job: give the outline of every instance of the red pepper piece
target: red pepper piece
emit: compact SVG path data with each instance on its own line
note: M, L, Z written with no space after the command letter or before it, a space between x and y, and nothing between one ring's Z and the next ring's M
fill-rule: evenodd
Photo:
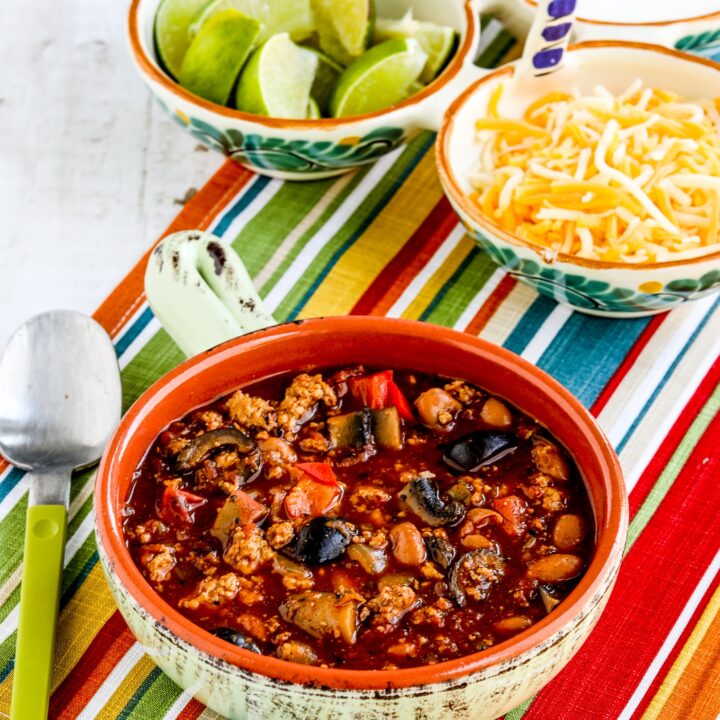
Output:
M161 518L170 524L176 521L186 524L192 524L194 521L194 511L203 505L207 503L207 499L176 487L168 484L162 496L160 514Z
M388 406L388 396L389 386L392 381L392 371L388 370L370 375L350 378L348 382L349 387L352 394L363 406L372 409L382 409Z
M319 462L309 462L305 463L297 463L293 466L307 475L313 480L319 483L332 486L337 486L337 480L333 470L329 463Z
M389 404L395 406L401 418L408 421L414 421L414 417L411 405L410 404L398 386L394 381L390 381L388 389L388 396Z

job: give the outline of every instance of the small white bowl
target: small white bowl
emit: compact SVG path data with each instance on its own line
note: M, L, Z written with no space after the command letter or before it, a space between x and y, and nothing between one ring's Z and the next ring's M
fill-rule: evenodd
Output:
M274 118L251 114L211 103L185 90L161 69L156 54L154 39L154 19L160 0L133 0L129 10L128 29L131 52L135 64L144 80L163 108L184 128L208 147L219 150L258 173L286 179L316 179L343 173L375 160L407 141L422 129L436 130L449 103L472 82L488 72L473 65L480 38L478 0L446 0L441 3L434 0L377 0L376 7L379 16L400 17L411 6L417 18L454 27L459 35L458 49L450 62L438 78L420 92L392 107L365 115L338 119L299 120Z
M499 84L507 84L517 69L512 64L499 69L476 82L459 96L447 111L436 145L439 175L445 192L464 225L480 246L502 267L518 279L534 287L541 293L582 312L611 317L639 317L669 310L686 301L696 299L720 290L720 251L699 258L642 264L604 262L560 254L550 258L546 247L533 244L504 230L467 199L472 190L470 179L476 161L475 122L485 116L489 98ZM503 93L499 107L500 115L519 118L529 104L552 91L571 91L574 87L587 94L599 83L618 95L637 77L646 85L676 92L689 100L720 96L720 68L715 63L658 46L618 41L612 42L584 42L568 48L563 67L555 73L516 85L517 91Z
M717 0L693 0L687 4L673 0L579 0L572 33L573 41L606 40L623 40L656 43L668 47L710 55L720 53L720 11ZM483 7L483 12L494 15L512 32L521 37L526 34L537 6L537 0L488 0Z

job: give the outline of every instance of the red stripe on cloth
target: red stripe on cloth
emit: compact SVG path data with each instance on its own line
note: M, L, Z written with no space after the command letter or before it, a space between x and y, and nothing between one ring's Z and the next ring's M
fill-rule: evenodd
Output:
M493 316L501 304L508 296L515 286L517 281L509 275L505 275L500 282L486 300L465 329L465 332L474 335L479 335Z
M707 606L720 585L720 576L716 576L694 612L668 657L660 669L642 700L633 714L633 718L640 718L650 704L685 645Z
M205 710L205 706L195 699L191 699L178 716L176 720L196 720L203 712Z
M56 720L69 720L77 716L135 641L120 613L116 610L102 627L78 662L52 695L49 708L49 718Z
M597 417L603 409L629 371L635 363L637 359L650 340L667 317L667 312L659 315L654 316L643 331L621 364L610 379L591 408L591 412Z
M669 463L673 454L686 434L702 408L720 383L720 359L718 359L710 369L681 413L636 484L630 495L629 504L631 517L633 517L652 489L657 478Z
M389 263L384 268L358 300L352 309L350 314L385 314L402 294L411 281L428 262L456 225L458 221L447 199L443 197Z
M170 234L181 230L206 229L214 218L231 199L254 175L233 161L228 159L210 180L183 208L158 241ZM153 248L151 248L105 300L93 315L112 337L115 337L130 317L134 314L144 301L144 275L148 258Z
M605 611L590 638L561 674L539 694L524 716L524 720L546 720L550 718L580 718L584 720L616 718L626 705L644 674L656 655L720 547L720 523L713 522L720 502L720 454L716 451L720 440L720 414L718 414L699 441L665 498L625 559L615 588Z

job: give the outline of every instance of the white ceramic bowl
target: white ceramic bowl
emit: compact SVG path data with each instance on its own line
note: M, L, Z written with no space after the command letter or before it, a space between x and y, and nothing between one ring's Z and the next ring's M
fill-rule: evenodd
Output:
M219 150L256 172L286 179L315 179L343 173L375 160L411 138L421 129L437 130L445 107L470 83L487 72L473 65L480 37L477 0L376 0L377 14L400 18L411 5L417 18L453 26L460 37L456 54L438 78L420 92L392 107L374 113L342 119L288 120L255 115L210 103L183 89L162 70L157 59L153 35L154 19L160 0L133 0L129 12L129 39L133 60L145 82L165 110L185 129L207 146Z
M475 148L475 121L485 116L489 98L499 84L507 84L516 70L516 66L506 66L473 83L449 108L439 134L436 147L440 178L447 196L468 231L499 265L516 278L533 286L541 293L582 312L611 317L635 317L666 311L683 303L720 290L720 251L699 258L636 265L588 260L562 254L549 261L546 247L532 244L505 231L467 199L472 190L469 179L477 159ZM516 92L503 92L499 108L500 115L520 117L530 103L552 91L569 91L576 87L587 94L600 83L616 94L624 91L635 78L640 78L646 86L665 88L689 99L720 97L720 68L715 63L658 46L635 43L598 41L578 44L569 48L562 68L553 74L518 84Z
M710 54L720 53L720 7L717 0L694 0L684 3L673 0L578 0L576 17L572 34L574 41L601 40L624 40L649 42L679 49ZM527 32L537 5L537 0L487 0L483 6L483 11L496 16L511 31L522 37Z

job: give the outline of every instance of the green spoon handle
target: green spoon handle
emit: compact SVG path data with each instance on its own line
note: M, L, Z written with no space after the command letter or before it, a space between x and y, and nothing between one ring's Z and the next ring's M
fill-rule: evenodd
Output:
M61 505L36 505L28 508L26 530L18 632L11 711L11 720L45 720L47 716L55 646L56 626L60 592L67 519L67 509Z

